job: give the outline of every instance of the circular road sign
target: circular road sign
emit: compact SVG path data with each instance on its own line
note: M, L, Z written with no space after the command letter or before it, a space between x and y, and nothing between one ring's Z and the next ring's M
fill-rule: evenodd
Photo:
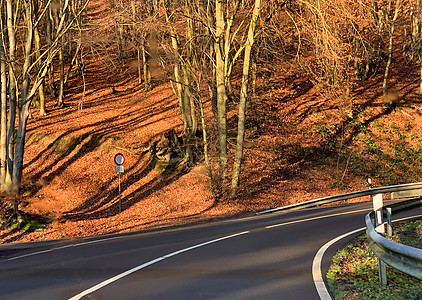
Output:
M125 158L123 154L121 153L117 153L114 157L114 161L116 165L121 166L124 164L125 160Z

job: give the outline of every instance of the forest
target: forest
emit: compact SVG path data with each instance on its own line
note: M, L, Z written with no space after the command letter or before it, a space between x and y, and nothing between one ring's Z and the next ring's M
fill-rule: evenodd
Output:
M213 202L232 203L254 198L263 191L270 191L278 181L287 182L296 178L310 183L314 178L307 175L317 170L329 176L331 181L318 184L340 191L364 185L368 177L373 177L379 186L419 180L422 163L422 149L419 145L422 130L418 122L422 108L421 0L354 1L344 0L225 0L174 1L164 0L108 0L100 11L101 2L92 0L1 0L1 33L0 54L1 88L0 181L1 189L17 214L19 201L25 193L35 195L27 183L39 180L40 173L30 169L43 150L28 162L24 151L36 139L37 130L28 125L70 108L81 115L89 109L89 82L94 76L90 68L94 62L110 66L109 72L117 77L119 72L133 76L138 90L148 98L166 83L173 93L180 123L144 138L135 145L122 143L117 146L148 156L149 164L166 176L181 176L199 164L205 167L208 190ZM83 140L90 138L89 147L104 142L104 137L90 134L76 137L61 154L70 155ZM109 93L118 96L124 85L113 85ZM112 199L117 191L105 186L99 188L114 194L100 199ZM276 203L256 204L253 200L250 210ZM76 88L79 92L77 99L69 97ZM60 145L59 137L46 148ZM265 142L258 152L253 152Z

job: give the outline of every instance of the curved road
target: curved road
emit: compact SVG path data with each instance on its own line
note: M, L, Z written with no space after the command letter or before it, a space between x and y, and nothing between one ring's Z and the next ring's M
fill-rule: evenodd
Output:
M357 204L300 210L164 230L72 240L65 240L0 246L0 299L210 299L320 299L313 280L312 265L316 254L321 247L334 238L362 227L362 230L336 242L323 254L322 270L324 274L335 251L359 233L363 233L364 215L370 210L371 204L367 202ZM418 209L394 217L421 214L422 210Z

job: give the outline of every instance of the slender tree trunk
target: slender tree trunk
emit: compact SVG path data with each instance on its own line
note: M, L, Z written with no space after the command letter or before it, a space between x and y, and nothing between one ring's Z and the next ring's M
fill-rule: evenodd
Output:
M6 4L7 8L7 23L9 46L8 54L9 64L9 116L8 118L9 120L7 136L7 169L5 181L5 191L11 192L13 188L12 185L12 174L14 162L14 147L15 125L16 116L17 94L17 85L15 77L15 66L16 58L15 60L16 46L16 35L15 28L13 22L14 17L13 10L13 0L7 0Z
M192 0L188 0L186 1L187 23L187 28L186 32L187 46L186 44L187 49L186 60L183 65L184 73L184 84L189 101L190 107L190 116L192 124L192 128L189 134L192 135L196 133L198 127L198 123L197 119L195 115L195 100L190 89L193 84L192 67L194 65L193 60L193 47L195 28L194 17L192 9Z
M208 60L211 70L211 77L208 81L209 91L211 101L212 109L214 116L217 120L217 97L216 74L216 70L214 62L215 60L215 52L214 43L209 43L209 56ZM200 13L204 20L206 20L206 34L211 37L215 26L214 9L213 11L214 6L208 1L200 0Z
M45 103L44 82L44 78L38 90L40 110L40 115L44 116L47 114L46 111ZM41 54L40 51L41 47L41 43L39 31L37 26L35 26L34 29L34 40L35 44L36 58L39 59ZM36 5L34 9L35 16L36 15L38 15L38 5ZM42 68L42 62L38 60L38 68Z
M59 50L59 68L60 72L59 85L59 90L57 102L57 106L60 108L63 108L64 106L64 65L63 46L63 42L61 42L61 46Z
M64 61L64 36L60 37L60 45L58 53L59 65L59 86L57 102L57 107L62 108L64 107L64 80L65 82L64 66L65 62ZM62 6L61 1L56 11L55 17L56 27L56 38L59 36L61 29L63 25L62 21L65 13L64 9Z
M192 139L197 130L198 126L197 119L195 113L195 100L192 94L191 88L194 84L193 82L192 69L194 64L193 61L193 41L194 37L195 25L193 20L194 18L192 8L192 0L187 0L185 5L186 9L187 16L186 31L186 58L182 60L183 80L184 91L186 99L189 103L188 116L190 120L191 124L191 128L187 131L184 134L186 149L185 158L189 163L193 161L193 157L191 143L192 145Z
M76 48L69 66L68 67L64 74L64 86L66 86L70 77L71 72L74 66L77 65L78 65L78 60L79 52L81 48L81 45L79 41L78 40L78 45Z
M121 45L121 49L122 49L121 53L121 57L122 59L126 59L128 58L127 51L126 38L124 32L124 27L123 25L118 23L119 37L120 37Z
M25 49L25 60L22 71L23 75L23 80L21 90L21 95L19 113L18 131L17 132L15 154L14 164L12 176L13 188L13 192L18 193L19 185L21 181L23 163L24 149L27 122L29 115L29 108L32 98L28 99L30 81L29 70L31 62L31 57L33 42L33 26L32 13L30 3L25 3L25 15L27 30Z
M224 44L224 32L225 24L224 11L225 13L224 5L224 1L220 0L215 0L216 8L215 6L216 22L216 31L214 45L216 63L216 77L217 99L217 118L218 150L219 156L218 160L219 166L219 176L224 182L227 177L228 169L227 135L227 119L226 113L227 97L225 77L225 67Z
M203 106L202 104L201 97L198 98L200 98L199 105L201 120L203 139L204 160L205 160L209 181L211 193L214 199L216 199L216 193L214 184L214 180L212 172L211 164L209 158L208 149L208 145L207 132ZM200 89L200 85L198 83L197 88L199 96L201 93ZM200 83L201 81L199 78L198 82ZM200 76L199 74L198 77Z
M393 38L395 27L395 23L397 19L402 3L402 0L396 0L396 4L393 18L391 22L391 26L389 34L389 41L388 58L385 70L383 84L383 95L386 95L388 91L387 83L390 65L391 65L393 48Z
M120 59L125 59L129 56L127 56L126 41L124 33L124 28L122 23L121 22L122 17L122 13L125 9L122 2L118 3L117 0L114 0L115 18L115 26L117 42L118 50Z
M47 47L51 48L52 42L52 25L51 12L50 5L46 8L45 19L45 25L46 37ZM50 94L54 95L55 91L54 82L54 66L55 65L51 64L48 67L48 90Z
M419 97L422 102L422 61L421 59L420 66L420 82L419 93Z
M137 62L138 78L138 84L142 84L142 73L141 56L141 52L140 45L138 45L137 48Z
M173 51L174 61L174 79L176 83L177 91L177 96L179 100L181 110L184 122L184 132L186 133L191 132L192 128L192 121L190 115L190 106L189 99L185 96L187 96L186 91L184 86L183 72L180 59L181 55L180 51L178 35L172 26L170 32ZM166 20L168 24L172 24L173 21L169 9L169 1L166 4Z
M147 92L151 90L151 79L149 65L148 60L145 43L146 43L146 37L145 35L142 39L141 44L142 57L143 67L144 80L145 84L144 91Z
M225 75L225 83L227 92L231 97L233 94L233 90L231 82L231 75L233 66L235 61L232 57L231 53L232 45L232 38L231 31L234 23L235 17L237 13L240 6L240 0L234 0L227 2L233 5L233 11L230 17L227 18L226 27L225 37L224 42L224 61L225 67L224 65Z
M241 169L241 165L243 156L244 138L245 133L246 113L247 92L248 88L249 76L250 65L252 48L254 41L255 30L261 8L261 0L255 0L255 4L252 16L249 27L248 35L245 47L243 68L243 72L240 96L239 110L238 117L238 129L236 149L235 159L233 167L233 172L231 186L231 191L230 193L231 197L235 197L239 181L239 177Z
M0 122L1 126L0 137L0 185L3 190L5 186L6 175L7 171L7 82L6 63L6 59L2 41L4 40L3 35L1 33L0 50L0 75L1 87L0 91L1 95L1 111ZM2 18L4 16L0 16Z
M417 53L414 55L420 54L421 48L421 39L422 35L421 28L421 5L420 0L417 0L416 3L412 20L412 40L413 44L417 44L415 45L416 51ZM422 61L421 59L420 66L420 76L419 95L419 99L422 100ZM412 6L413 8L413 3Z
M182 66L183 73L183 89L182 93L184 94L185 104L186 115L188 119L189 125L184 132L184 144L186 147L185 158L188 163L192 162L193 158L191 144L191 140L197 129L197 120L195 116L195 110L194 99L190 89L189 75L186 64L185 62Z

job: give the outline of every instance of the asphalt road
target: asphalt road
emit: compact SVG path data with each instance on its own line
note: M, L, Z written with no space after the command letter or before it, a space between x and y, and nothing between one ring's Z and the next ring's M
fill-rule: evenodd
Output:
M312 265L315 255L324 244L336 237L356 229L364 227L364 216L370 209L370 202L350 205L300 210L172 229L72 240L65 240L0 246L0 299L215 299L319 299L312 275ZM357 234L353 234L329 247L322 260L322 272L325 273L333 254ZM422 210L418 209L397 216L420 214Z

